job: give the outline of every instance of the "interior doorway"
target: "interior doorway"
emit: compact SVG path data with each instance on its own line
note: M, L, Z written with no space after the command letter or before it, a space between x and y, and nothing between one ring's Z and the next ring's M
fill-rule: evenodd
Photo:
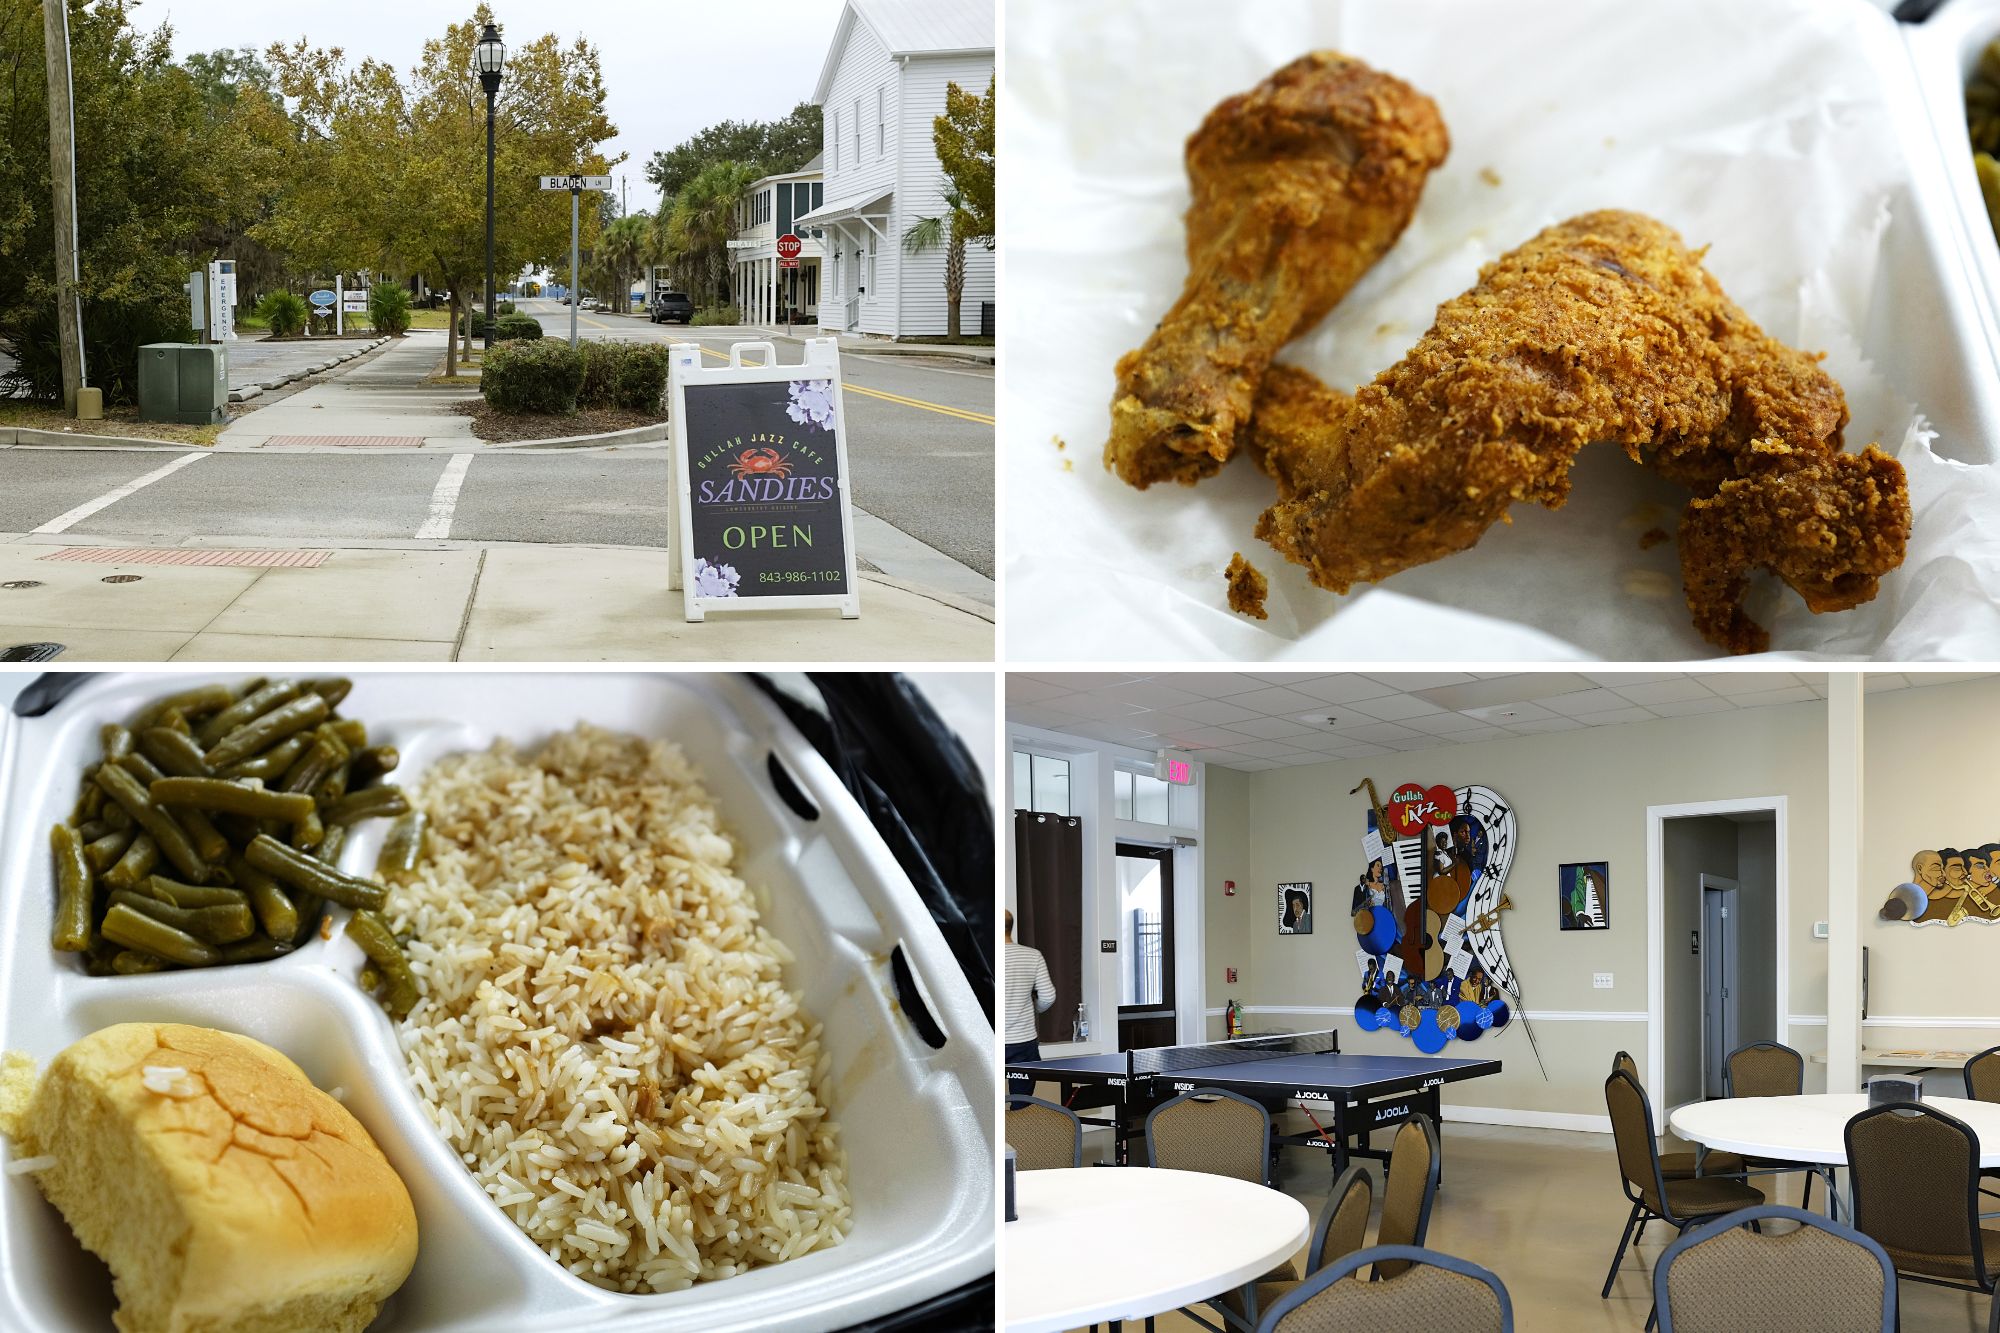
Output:
M1118 892L1117 949L1119 956L1119 1050L1174 1044L1176 1038L1175 959L1174 941L1175 901L1173 848L1121 842L1116 845L1115 873Z
M1645 1081L1662 1118L1678 1105L1724 1095L1724 1068L1728 1053L1751 1041L1787 1041L1786 1009L1788 988L1786 826L1784 797L1738 799L1648 808L1648 1027Z

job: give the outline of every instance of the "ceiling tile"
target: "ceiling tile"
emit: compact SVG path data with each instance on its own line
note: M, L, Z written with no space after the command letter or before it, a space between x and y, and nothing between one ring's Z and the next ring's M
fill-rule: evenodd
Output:
M1870 672L1863 675L1863 693L1873 693L1890 691L1905 688L1909 681L1903 674Z
M1785 689L1735 696L1733 702L1740 707L1749 707L1810 701L1816 698L1811 690L1802 685Z
M1453 712L1440 712L1435 714L1403 719L1402 724L1426 734L1453 735L1456 740L1456 733L1484 730L1487 725L1476 719Z
M1983 672L1943 672L1914 671L1905 673L1908 683L1913 686L1932 685L1992 678L1993 673Z
M1395 693L1394 689L1361 675L1348 674L1324 676L1294 684L1291 688L1311 696L1318 703L1346 704L1356 700L1381 697Z
M1176 706L1173 711L1181 716L1206 725L1218 725L1261 716L1253 711L1225 701L1209 698L1205 698Z
M1130 727L1104 722L1087 721L1075 724L1068 729L1071 734L1083 736L1115 744L1149 749L1154 748L1157 738L1150 733Z
M1374 757L1394 752L1385 746L1363 743L1348 746L1335 753L1336 757L1349 760Z
M1444 713L1438 706L1407 694L1396 694L1374 699L1352 701L1345 708L1383 721L1395 721Z
M1342 728L1338 733L1355 740L1375 744L1387 745L1397 741L1424 734L1395 723L1385 722L1375 722L1364 725Z
M1177 739L1200 748L1227 748L1253 738L1241 732L1219 727L1200 727L1178 733Z
M1327 734L1318 732L1288 719L1265 717L1247 720L1231 724L1230 729L1263 739L1281 739L1291 737Z
M1006 697L1009 703L1030 703L1065 693L1063 687L1030 677L1010 674L1006 682Z
M1219 698L1263 688L1265 683L1245 673L1171 672L1164 672L1151 677L1157 681L1205 698Z
M1100 688L1145 678L1131 673L1111 672L1081 673L1031 672L1018 673L1068 690L1081 691Z
M1255 772L1276 769L1279 765L1270 761L1252 758L1237 760L1226 766L1245 772Z
M1587 714L1573 720L1588 726L1602 726L1654 720L1659 716L1644 708L1634 707L1630 708Z
M1545 700L1545 707L1563 716L1578 716L1589 713L1629 707L1629 701L1611 689L1601 687Z
M1583 729L1586 724L1575 718L1553 717L1531 721L1509 727L1508 731L1521 735L1532 735Z
M1270 716L1285 716L1315 710L1324 702L1285 688L1266 688L1232 697L1231 702Z
M1321 764L1332 762L1332 757L1326 754L1314 753L1305 753L1294 756L1290 756L1270 761L1286 767L1295 767L1313 764Z
M1061 713L1076 718L1103 720L1132 716L1146 711L1142 706L1110 698L1105 694L1067 694L1041 701L1036 706L1051 712Z
M1711 692L1691 678L1678 680L1613 686L1614 691L1633 704L1645 705L1711 697Z
M1677 680L1686 678L1686 673L1678 672L1613 672L1601 673L1583 672L1584 677L1600 685L1607 686Z
M1010 703L1006 711L1006 716L1010 722L1051 730L1060 730L1076 721L1073 717L1049 711L1034 705L1014 705Z
M1464 714L1484 724L1511 727L1523 722L1545 720L1559 716L1544 706L1530 702L1517 702L1470 710Z
M1448 733L1442 738L1452 745L1483 743L1487 741L1505 739L1514 734L1502 727L1481 726L1473 730Z
M1715 694L1728 695L1757 692L1792 687L1803 683L1792 673L1741 672L1701 673L1692 678Z
M1327 674L1322 672L1274 672L1254 671L1247 674L1267 684L1286 685L1320 678Z
M1300 748L1325 753L1334 753L1355 743L1352 737L1336 733L1309 731L1304 734L1284 738L1288 744L1294 745Z
M1455 742L1445 737L1421 734L1389 743L1392 749L1403 752L1431 749L1450 745Z
M1154 709L1171 709L1180 704L1197 702L1199 696L1161 683L1157 680L1144 680L1112 686L1091 692L1095 695Z
M1397 691L1408 693L1466 683L1474 678L1468 674L1455 672L1411 673L1372 673L1365 673L1372 679Z
M1735 696L1734 699L1710 696L1706 698L1656 704L1649 706L1649 711L1661 717L1674 717L1693 716L1734 710L1737 704L1748 704L1750 696ZM1811 693L1801 686L1796 688L1809 698ZM1583 720L1587 722L1591 719L1586 716Z
M1254 740L1231 747L1234 752L1259 758L1273 758L1302 753L1310 753L1293 746L1274 740Z

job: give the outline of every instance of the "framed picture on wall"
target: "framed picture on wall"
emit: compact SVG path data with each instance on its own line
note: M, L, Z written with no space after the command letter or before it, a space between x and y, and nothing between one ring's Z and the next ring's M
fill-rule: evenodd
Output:
M1284 935L1300 935L1312 933L1312 885L1309 881L1278 884L1279 934Z
M1608 862L1562 863L1558 876L1559 921L1562 931L1608 929L1609 885Z

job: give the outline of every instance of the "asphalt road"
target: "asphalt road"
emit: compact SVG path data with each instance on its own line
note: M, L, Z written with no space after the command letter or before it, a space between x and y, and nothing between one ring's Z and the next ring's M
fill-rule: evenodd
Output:
M170 543L196 538L310 540L413 540L424 525L449 456L422 452L220 452L208 455L62 526L62 535ZM993 374L990 368L924 359L851 356L843 363L855 501L862 508L990 578L994 570ZM451 540L663 546L666 539L667 462L662 449L497 451L475 455L464 475L448 535ZM157 450L0 448L0 532L32 532L147 476L181 455ZM719 350L748 336L746 330L684 330L625 316L583 315L585 336L697 342ZM566 335L566 313L555 302L529 302L526 307ZM800 359L801 348L781 344L780 361Z

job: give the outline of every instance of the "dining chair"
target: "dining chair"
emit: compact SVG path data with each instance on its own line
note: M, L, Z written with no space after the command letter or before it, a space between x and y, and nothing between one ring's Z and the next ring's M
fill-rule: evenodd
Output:
M2000 1331L2000 1300L1993 1263L2000 1263L2000 1232L1982 1229L1979 1205L1979 1140L1971 1127L1947 1113L1919 1103L1892 1103L1865 1109L1847 1122L1844 1132L1855 1228L1882 1244L1899 1275L1921 1282L1991 1295L1988 1332Z
M1798 1051L1782 1044L1766 1040L1748 1043L1729 1053L1725 1059L1723 1072L1725 1095L1733 1098L1795 1096L1803 1094L1805 1059ZM1824 1169L1816 1164L1752 1157L1746 1164L1746 1171L1767 1174L1805 1173L1800 1208L1809 1208L1812 1182Z
M1451 1329L1453 1333L1513 1333L1512 1304L1504 1284L1490 1271L1453 1256L1416 1246L1380 1245L1357 1251L1314 1274L1266 1312L1257 1333L1329 1333L1333 1330ZM1357 1274L1372 1265L1375 1273L1394 1265L1400 1276L1380 1281L1361 1281Z
M1440 1175L1440 1147L1437 1132L1429 1117L1415 1112L1396 1132L1387 1166L1382 1217L1377 1232L1377 1246L1421 1247L1425 1242ZM1374 1279L1394 1278L1408 1266L1396 1259L1374 1269Z
M1694 1150L1660 1153L1661 1173L1667 1181L1693 1178L1698 1175L1723 1176L1741 1176L1746 1168L1745 1159L1736 1153L1712 1150L1704 1156ZM1613 1070L1626 1072L1637 1082L1638 1076L1636 1062L1627 1052L1620 1050L1614 1055ZM1643 1239L1644 1219L1634 1242Z
M1196 1171L1233 1177L1268 1187L1272 1128L1268 1112L1258 1102L1222 1088L1197 1088L1158 1105L1145 1118L1144 1133L1149 1165L1156 1168ZM1234 1302L1218 1297L1210 1303L1230 1326L1247 1331L1255 1328L1260 1312L1255 1293L1258 1283L1297 1281L1299 1275L1288 1260L1233 1292ZM1190 1310L1182 1311L1211 1330L1215 1327Z
M1027 1095L1015 1095L1009 1097L1005 1128L1006 1143L1017 1153L1016 1167L1020 1170L1029 1170L1082 1167L1082 1124L1075 1112L1059 1104Z
M1374 1194L1372 1179L1361 1164L1349 1167L1336 1182L1320 1214L1308 1247L1306 1261L1308 1275L1364 1247ZM1266 1310L1297 1287L1299 1280L1274 1280L1255 1283L1256 1309ZM1237 1315L1248 1317L1251 1310L1240 1287L1224 1295L1223 1302Z
M1701 1220L1766 1202L1761 1191L1736 1178L1705 1175L1677 1181L1663 1179L1652 1109L1643 1089L1632 1075L1614 1069L1605 1082L1605 1095L1612 1125L1621 1186L1632 1207L1600 1295L1607 1300L1635 1226L1656 1217L1681 1231Z
M1661 1333L1737 1333L1748 1328L1763 1333L1892 1333L1896 1326L1897 1288L1893 1263L1880 1243L1822 1215L1781 1204L1742 1209L1686 1231L1666 1249L1653 1271L1654 1301ZM1774 1219L1797 1223L1796 1229L1773 1234L1761 1225Z
M2000 1045L1977 1053L1968 1060L1964 1068L1964 1081L1967 1100L2000 1102ZM1982 1178L1988 1181L2000 1181L2000 1168L1982 1169ZM1982 1187L1982 1192L1992 1197L2000 1197L2000 1192Z

